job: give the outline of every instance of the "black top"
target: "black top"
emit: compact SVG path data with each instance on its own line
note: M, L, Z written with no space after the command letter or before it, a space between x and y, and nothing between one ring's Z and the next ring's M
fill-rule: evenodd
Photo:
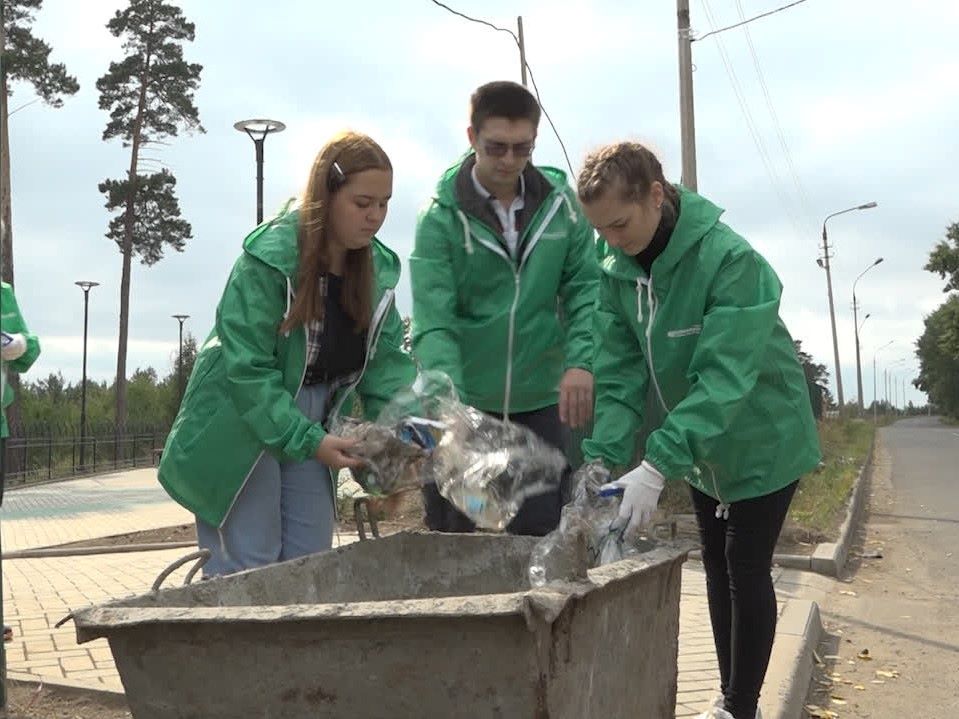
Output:
M344 309L342 300L343 278L336 275L327 274L327 291L324 314L323 331L319 338L319 351L314 362L308 367L304 384L315 384L329 382L356 372L362 368L365 358L367 331L356 332L354 322Z
M644 249L634 256L636 260L649 276L652 264L655 260L665 249L676 224L676 219L678 212L678 208L674 211L667 211L665 206L659 223L650 244Z

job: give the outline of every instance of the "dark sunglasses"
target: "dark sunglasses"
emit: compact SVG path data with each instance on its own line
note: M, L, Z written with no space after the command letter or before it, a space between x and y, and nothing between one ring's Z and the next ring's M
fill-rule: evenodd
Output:
M496 158L504 157L511 150L514 157L529 157L535 146L535 142L525 142L512 144L500 142L486 141L483 144L484 151L488 156Z

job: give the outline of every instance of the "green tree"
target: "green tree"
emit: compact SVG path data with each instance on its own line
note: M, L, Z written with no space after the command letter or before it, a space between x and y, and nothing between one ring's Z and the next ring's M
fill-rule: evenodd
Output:
M946 414L959 417L959 294L951 294L945 302L924 320L925 329L916 344L916 354L920 361L919 377L912 383L928 395L930 401ZM943 291L948 293L959 291L959 222L947 226L945 239L939 242L931 252L924 269L939 275L946 283Z
M925 331L916 344L918 357L920 361L919 376L914 382L915 386L927 394L930 402L934 404L944 413L959 418L959 294L953 294L936 310L925 319Z
M80 89L76 78L68 74L64 64L50 62L51 47L32 33L31 27L43 0L0 0L0 278L14 286L14 270L9 129L9 118L34 100L11 109L12 84L19 81L31 86L38 99L55 108L62 107L64 95L73 95ZM7 376L14 392L14 403L5 410L11 426L22 425L19 375L11 370ZM11 456L10 471L17 471L19 459Z
M939 242L930 254L930 258L924 268L928 271L939 274L940 278L947 280L943 292L959 291L959 223L953 223L946 229L946 239Z
M187 21L179 8L163 0L130 0L129 5L110 20L106 26L114 36L123 38L124 59L110 64L108 72L97 81L100 108L111 112L103 136L104 141L119 137L130 150L130 164L125 180L103 182L100 189L108 196L107 207L122 211L121 221L112 220L107 236L118 242L123 259L120 294L119 336L115 394L115 417L118 424L123 427L127 418L126 367L132 255L136 252L147 265L161 259L164 243L179 251L190 236L190 225L180 218L171 172L140 175L141 164L156 161L140 155L144 149L169 137L176 137L180 130L203 132L193 95L199 86L202 65L184 61L182 43L194 41L195 25ZM168 238L164 233L172 226L174 234ZM147 210L145 217L138 216L138 210Z
M170 390L168 396L165 416L167 423L172 424L179 409L181 399L180 392L180 383L179 348L172 353L171 362L173 369L167 380ZM185 332L183 340L182 362L183 362L182 372L183 392L189 381L195 362L198 349L196 338L191 333Z
M0 0L0 215L4 229L0 243L0 264L4 281L14 285L14 272L8 119L23 106L9 110L9 100L12 95L12 83L18 81L31 85L36 95L51 107L62 107L64 95L73 95L80 89L76 78L68 74L64 64L50 62L51 46L33 35L31 28L43 0Z
M176 180L172 173L165 169L150 175L141 175L137 181L137 191L135 195L132 252L139 256L144 265L150 266L162 259L165 244L178 251L182 251L187 240L192 238L191 224L181 218L181 211L175 193ZM126 208L130 195L130 180L107 180L99 184L99 191L107 196L105 206L109 212L124 211L120 214L110 220L107 237L114 240L122 253L126 236Z

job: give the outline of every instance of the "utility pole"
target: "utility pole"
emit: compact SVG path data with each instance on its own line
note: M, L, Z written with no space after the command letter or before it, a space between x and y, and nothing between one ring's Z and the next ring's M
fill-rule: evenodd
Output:
M856 362L859 415L863 413L864 403L862 377L860 353L860 340L859 335L860 327L858 321L858 310L859 308L856 293L856 287L860 279L870 270L884 261L882 257L879 257L857 277L853 284L853 292L852 296L853 300L854 322L856 353ZM863 322L871 315L867 314Z
M697 171L696 156L692 65L691 46L689 0L677 0L677 18L681 130L682 163L681 184L693 191L697 191Z
M831 280L830 257L826 227L824 222L822 235L823 245L823 267L826 273L828 298L836 375L837 398L838 402L839 412L842 413L844 408L844 397L841 372L835 316L832 284Z
M525 44L522 15L517 17L518 33L518 40L521 68L521 80L524 87L528 87L527 76L527 68L525 48Z

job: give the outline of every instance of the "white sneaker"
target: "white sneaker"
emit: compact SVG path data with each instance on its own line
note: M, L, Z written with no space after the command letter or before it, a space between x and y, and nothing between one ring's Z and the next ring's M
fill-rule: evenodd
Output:
M718 699L714 699L711 707L701 714L696 717L696 719L736 719L735 717L723 708L723 698L719 697Z
M730 713L723 708L724 699L721 694L714 701L707 711L697 716L696 719L735 719ZM762 719L761 710L757 707L755 719Z

